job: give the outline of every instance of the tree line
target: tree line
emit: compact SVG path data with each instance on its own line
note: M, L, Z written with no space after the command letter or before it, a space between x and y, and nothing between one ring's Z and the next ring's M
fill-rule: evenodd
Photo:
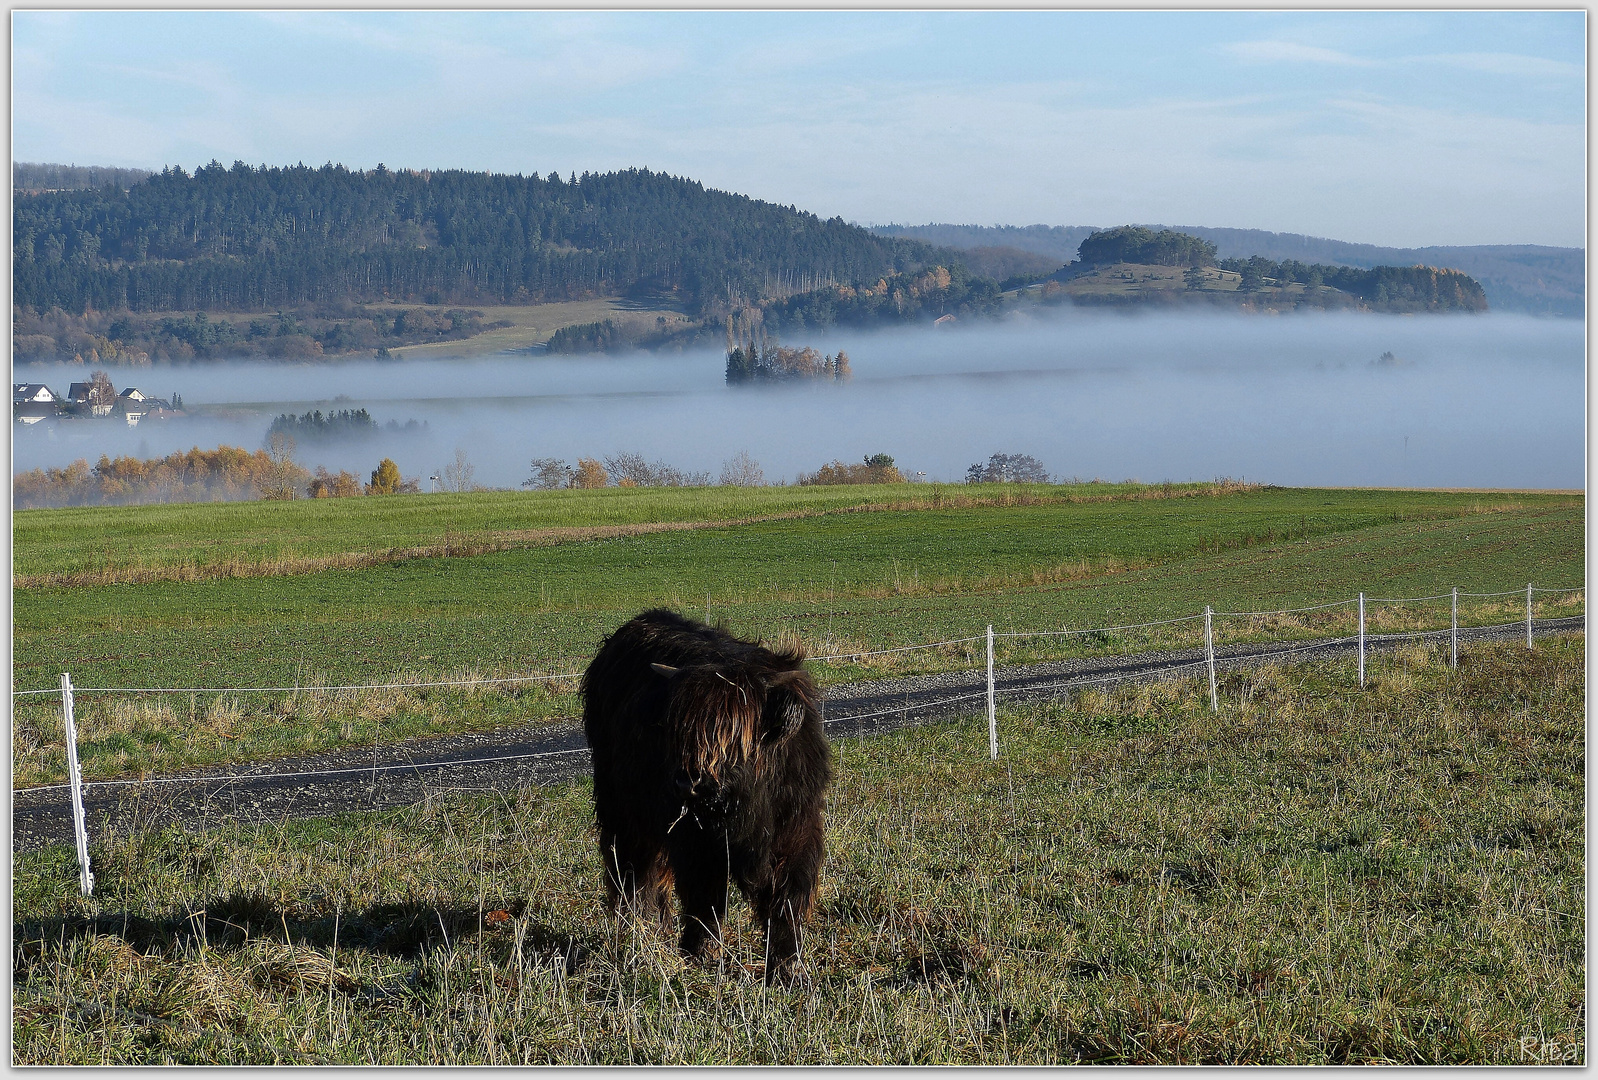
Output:
M1280 289L1299 284L1312 288L1325 285L1356 297L1376 309L1393 312L1422 311L1487 311L1488 305L1482 286L1468 275L1456 270L1423 266L1402 267L1382 266L1368 269L1336 265L1302 263L1295 260L1275 261L1256 256L1246 259L1233 258L1219 261L1216 267L1240 274L1239 292L1256 292L1271 284Z
M1078 262L1089 267L1127 263L1175 266L1208 266L1216 264L1217 250L1214 245L1195 236L1166 229L1157 233L1145 227L1123 226L1093 233L1081 241L1078 250Z
M194 449L151 459L102 455L92 468L84 458L64 468L41 468L13 476L13 505L17 510L44 507L372 496L420 492L420 478L404 478L394 460L384 457L366 481L345 469L333 474L323 465L310 471L294 460L295 442L285 432L273 431L266 447L253 452L225 445L213 450ZM743 450L725 461L715 482L709 472L682 470L662 460L650 461L638 452L624 452L604 458L579 457L574 466L559 458L533 458L530 476L519 486L534 490L657 487L760 486L768 483L761 465ZM888 453L875 453L853 463L834 460L796 478L799 486L904 483L908 479ZM1019 482L1046 483L1050 477L1041 463L1028 455L997 453L967 470L967 483ZM447 491L484 490L473 482L474 468L463 450L457 449L454 461L440 471Z
M461 339L509 324L503 320L487 322L481 310L459 309L439 311L416 308L375 308L338 301L255 317L212 316L201 310L191 315L143 316L131 313L90 311L74 316L57 307L41 313L25 305L13 306L14 356L23 361L59 360L86 364L109 363L140 365L163 361L187 361L253 357L304 361L344 353L377 350L382 358L390 347Z
M1270 286L1283 290L1299 284L1312 291L1323 286L1343 292L1374 309L1391 312L1430 311L1486 311L1488 305L1481 284L1458 270L1419 266L1380 266L1369 269L1338 265L1307 264L1294 260L1276 261L1263 257L1217 259L1215 245L1198 237L1168 229L1155 232L1144 227L1124 226L1094 232L1080 242L1077 260L1056 276L1069 277L1073 267L1085 269L1122 263L1187 267L1186 282L1188 291L1211 291L1203 268L1212 267L1240 274L1239 293L1256 293ZM1313 306L1338 306L1337 297L1309 295L1303 290L1295 294L1295 302ZM1138 302L1144 300L1175 300L1170 296L1084 297L1083 302Z
M773 331L800 331L810 328L823 329L836 325L865 326L887 323L928 322L947 315L965 318L994 314L1002 300L998 284L990 279L974 277L960 263L882 276L866 286L832 285L760 305L764 324Z
M18 509L51 506L128 505L159 502L200 502L257 499L310 477L302 470L288 469L265 448L253 452L225 445L212 450L193 449L153 459L102 455L93 468L82 458L65 467L28 470L13 476L13 506Z
M212 450L193 449L150 459L102 454L95 466L80 458L64 468L50 467L24 471L13 476L13 505L15 509L82 506L323 498L420 492L419 478L404 478L391 458L383 458L366 483L345 469L335 474L319 464L313 472L294 460L294 440L275 432L267 447L253 451L225 445Z
M626 452L602 459L579 457L575 466L556 458L538 458L531 460L532 473L520 486L535 490L703 486L712 484L709 472L686 472L659 460L650 463L639 453ZM860 463L852 464L835 460L810 473L800 472L796 482L801 485L904 483L907 478L898 470L892 456L881 453L866 456ZM764 469L744 450L725 461L716 483L720 486L766 486Z
M129 186L14 194L14 302L41 311L266 311L337 300L389 300L435 304L515 303L609 295L636 289L671 291L705 308L736 298L754 300L816 282L873 280L932 263L935 249L921 242L881 237L842 221L704 187L698 182L641 169L544 177L461 171L351 170L339 165L275 167L212 163L191 173L172 167Z
M13 186L15 191L44 191L100 188L108 185L124 190L154 175L148 169L13 162Z

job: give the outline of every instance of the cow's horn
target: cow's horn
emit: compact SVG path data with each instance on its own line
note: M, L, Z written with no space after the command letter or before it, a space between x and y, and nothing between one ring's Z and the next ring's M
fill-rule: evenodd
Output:
M652 669L662 676L668 678L672 677L678 672L679 668L661 663L651 663Z

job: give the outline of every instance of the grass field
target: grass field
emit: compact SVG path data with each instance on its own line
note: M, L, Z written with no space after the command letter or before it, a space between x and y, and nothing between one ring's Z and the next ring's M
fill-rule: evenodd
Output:
M92 584L306 572L342 556L378 560L391 556L546 544L587 530L725 523L873 508L938 509L978 506L1061 505L1239 494L1238 485L1190 484L1152 486L1098 483L1077 485L847 485L800 487L615 488L530 492L489 492L368 498L28 510L14 515L15 584ZM1341 491L1331 506L1357 507L1369 517L1406 513L1446 515L1494 505L1535 506L1570 504L1570 495L1428 495L1420 499Z
M661 302L637 302L619 298L604 298L525 305L372 305L375 310L390 307L442 312L463 306L483 312L484 323L509 322L511 326L492 329L462 340L406 346L391 350L398 357L474 356L522 350L546 343L557 330L567 326L610 320L618 324L639 324L651 331L655 329L657 318L665 318L679 324L687 320L681 308Z
M1188 293L1189 287L1187 281L1188 268L1145 264L1125 263L1105 267L1071 279L1065 285L1066 292L1072 296L1129 298L1148 293ZM1202 269L1200 293L1236 293L1241 300L1246 294L1240 294L1241 274L1213 267ZM1274 283L1254 295L1256 300L1267 302L1288 298L1301 299L1306 294L1329 296L1340 291L1330 286L1313 286L1297 283L1282 287Z
M31 511L17 514L17 573L87 573L101 543L151 567L253 565L257 575L14 590L14 682L19 689L54 686L66 670L79 686L227 687L342 684L579 671L603 635L642 608L664 603L770 639L799 639L814 655L884 648L980 634L989 621L1002 631L1112 626L1191 614L1210 604L1223 611L1283 609L1368 593L1382 597L1583 583L1584 509L1580 495L1238 489L1206 497L1090 485L1049 491L774 489L469 495L103 511ZM486 729L576 713L568 682L530 689L385 691L359 694L120 696L84 694L78 699L85 771L91 777L280 756L433 733ZM14 783L35 783L62 775L59 707L48 698L17 706L13 735ZM1197 623L1167 631L1003 642L999 662L1197 644ZM968 666L978 659L971 644L879 661L817 665L824 684L869 674ZM1219 641L1349 632L1351 611L1291 620L1219 620ZM369 555L425 543L441 529L453 530L455 550L490 553L382 559L356 568L289 573L296 561L343 551ZM1447 602L1422 609L1371 609L1371 630L1447 625ZM1465 622L1512 621L1524 610L1514 598L1465 606ZM687 524L706 526L581 540L582 529ZM1539 597L1538 616L1578 613L1583 597ZM494 551L488 538L512 534L516 546ZM140 536L173 536L164 547Z
M482 312L484 323L506 322L510 326L498 327L464 339L395 347L390 350L395 357L465 357L527 350L546 343L559 328L609 319L619 325L632 324L653 332L660 317L680 326L689 321L681 307L662 300L631 300L620 297L519 305L380 303L365 305L368 310L385 314L391 319L400 310L428 312L439 316L461 308ZM210 318L232 322L242 333L248 323L261 317L258 311L244 312L211 312ZM191 310L149 313L150 318L158 320L164 316L183 318L194 314ZM343 355L355 357L371 357L370 349Z
M806 939L807 981L766 989L756 937L738 906L720 972L685 964L659 936L604 920L587 782L493 798L444 795L406 811L279 824L95 835L96 897L79 899L70 847L19 855L14 866L13 1060L18 1064L521 1063L1526 1063L1522 1041L1584 1063L1584 641L1576 638L1470 647L1453 673L1441 652L1418 647L1373 659L1365 692L1346 663L1269 668L1224 676L1217 716L1201 683L1171 683L1080 694L1067 705L1004 712L1001 761L987 760L985 724L976 719L840 745L820 906Z

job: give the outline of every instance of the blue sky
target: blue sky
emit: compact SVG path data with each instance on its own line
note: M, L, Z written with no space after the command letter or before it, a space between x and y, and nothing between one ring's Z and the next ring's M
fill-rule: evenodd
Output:
M1117 224L1130 221L1261 228L1398 246L1489 243L1584 244L1586 15L1582 12L395 12L13 12L13 17L13 157L19 160L160 167L234 161L576 173L641 165L702 180L709 185L864 223Z

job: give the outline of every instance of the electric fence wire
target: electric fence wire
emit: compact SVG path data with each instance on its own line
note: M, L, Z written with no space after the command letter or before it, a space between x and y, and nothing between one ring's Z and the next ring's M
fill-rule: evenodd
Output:
M248 781L300 779L362 774L374 777L378 774L539 759L589 753L587 746L560 750L424 762L411 762L321 770L133 778L83 781L83 789L160 784L224 785ZM1067 678L1058 682L997 688L994 695L1088 688L1154 676L1208 665L1207 659L1149 667L1141 670L1097 677ZM978 692L917 702L871 713L854 713L825 718L825 724L835 724L918 712L988 697L986 689ZM1320 640L1291 648L1215 658L1217 664L1238 660L1271 659L1303 652L1334 648L1359 641L1356 636ZM1449 630L1367 635L1367 643L1449 634ZM54 784L18 789L29 794L68 789L70 784ZM1521 626L1518 621L1464 629L1479 631Z

